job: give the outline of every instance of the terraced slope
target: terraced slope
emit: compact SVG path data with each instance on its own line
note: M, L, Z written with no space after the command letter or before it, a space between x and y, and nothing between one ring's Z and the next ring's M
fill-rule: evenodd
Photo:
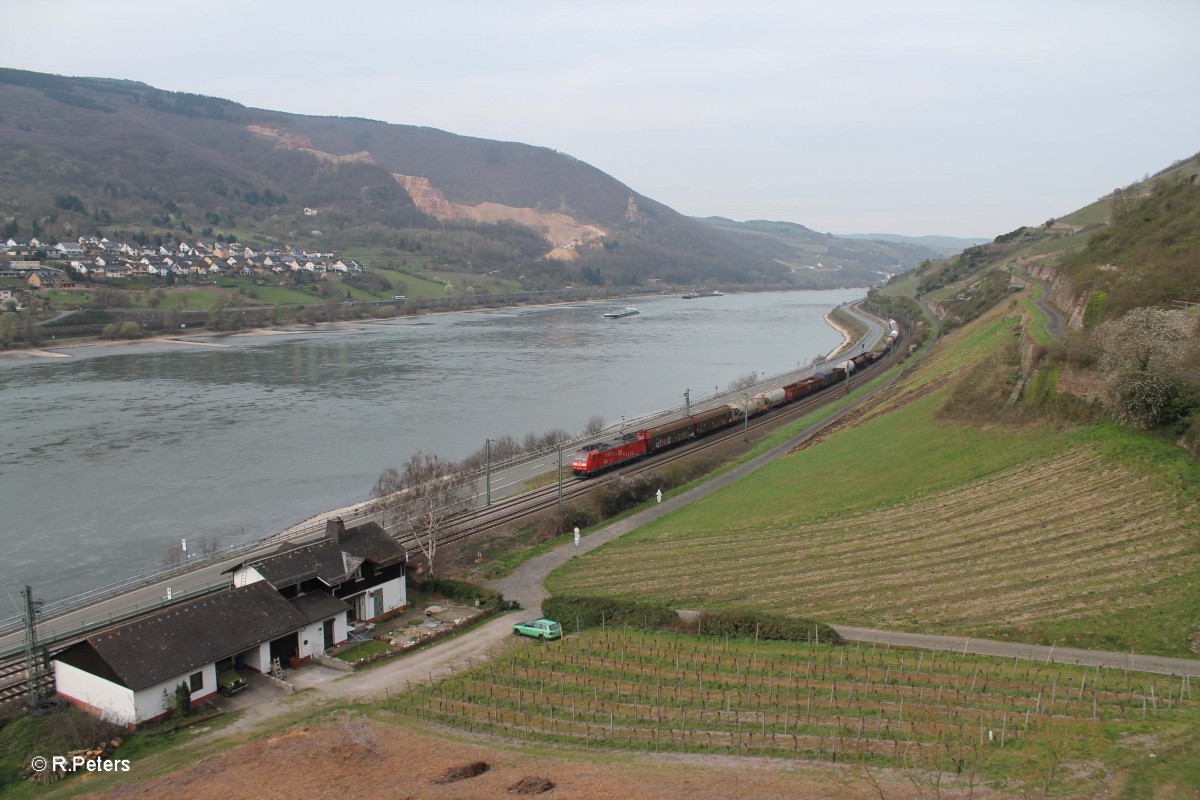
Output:
M645 545L612 548L604 557L604 570L576 569L567 580L577 592L604 592L618 574L623 592L705 606L747 605L795 613L828 621L930 631L990 632L998 625L1024 625L1047 619L1089 619L1100 608L1153 610L1158 600L1154 592L1174 578L1200 570L1200 553L1192 533L1195 520L1179 513L1176 495L1124 465L1110 463L1092 447L1084 446L1053 458L997 472L989 477L900 504L811 523L694 530L684 539L673 538L656 558Z
M891 413L862 412L862 424L841 431L766 468L722 492L568 564L546 583L550 591L655 598L682 608L757 608L834 623L1013 639L1032 642L1173 655L1191 654L1200 616L1200 469L1174 446L1108 425L1071 431L1045 427L978 427L943 421L939 412L952 385L937 364L883 401ZM948 362L969 362L1004 344L1004 320L993 319L945 346Z

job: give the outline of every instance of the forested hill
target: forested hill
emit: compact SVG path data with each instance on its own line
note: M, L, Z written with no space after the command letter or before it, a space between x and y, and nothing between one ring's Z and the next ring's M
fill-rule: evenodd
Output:
M84 234L169 240L206 236L262 245L282 243L376 254L399 250L423 230L424 256L437 255L447 266L521 278L529 286L575 283L639 284L652 277L675 283L780 283L794 280L787 267L719 231L682 216L580 160L546 148L460 136L439 130L359 119L315 117L251 108L223 99L163 91L138 82L65 77L0 68L0 220L10 238L72 239Z

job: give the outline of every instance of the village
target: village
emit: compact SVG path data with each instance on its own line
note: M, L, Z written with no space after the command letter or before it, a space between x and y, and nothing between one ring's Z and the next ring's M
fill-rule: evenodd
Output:
M318 252L289 247L260 251L242 244L218 241L165 243L154 245L112 240L104 237L84 236L73 242L8 239L0 245L0 308L22 309L39 289L65 289L78 287L81 282L102 282L126 280L156 280L167 284L180 282L205 283L220 277L266 280L291 275L303 275L311 279L319 279L328 275L346 276L365 272L365 265L332 252Z

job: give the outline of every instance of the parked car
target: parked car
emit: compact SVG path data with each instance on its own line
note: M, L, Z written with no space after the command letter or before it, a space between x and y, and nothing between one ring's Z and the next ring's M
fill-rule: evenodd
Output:
M218 673L218 689L221 695L229 697L241 691L247 687L247 683L237 671L235 668L229 668Z
M513 631L514 635L525 635L544 640L560 639L562 635L561 626L557 621L541 618L522 623L514 626Z

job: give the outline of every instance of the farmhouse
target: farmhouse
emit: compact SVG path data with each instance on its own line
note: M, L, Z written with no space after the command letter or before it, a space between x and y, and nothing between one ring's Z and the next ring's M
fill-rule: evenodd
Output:
M241 563L225 572L232 573L235 586L246 586L264 580L287 598L316 593L329 595L351 606L351 619L364 622L376 619L407 604L404 577L406 553L384 529L375 523L367 523L347 530L341 519L327 521L325 535L322 539L303 545L288 545L273 555Z
M278 553L232 566L233 587L161 611L93 635L63 651L53 662L58 693L76 705L118 722L133 725L163 717L171 711L170 700L180 683L188 686L193 702L203 702L217 691L217 674L230 667L268 673L276 665L294 667L349 639L354 622L374 620L406 604L404 550L380 526L370 523L347 530L340 519L328 521L325 537L308 544L285 544Z
M329 598L298 598L290 602L265 583L213 593L90 636L60 653L53 661L57 692L74 704L116 722L133 725L164 717L171 711L170 700L180 683L188 686L193 702L202 702L216 693L218 672L231 666L267 672L273 659L289 662L299 651L299 639L317 639L338 616L344 620L346 605Z

